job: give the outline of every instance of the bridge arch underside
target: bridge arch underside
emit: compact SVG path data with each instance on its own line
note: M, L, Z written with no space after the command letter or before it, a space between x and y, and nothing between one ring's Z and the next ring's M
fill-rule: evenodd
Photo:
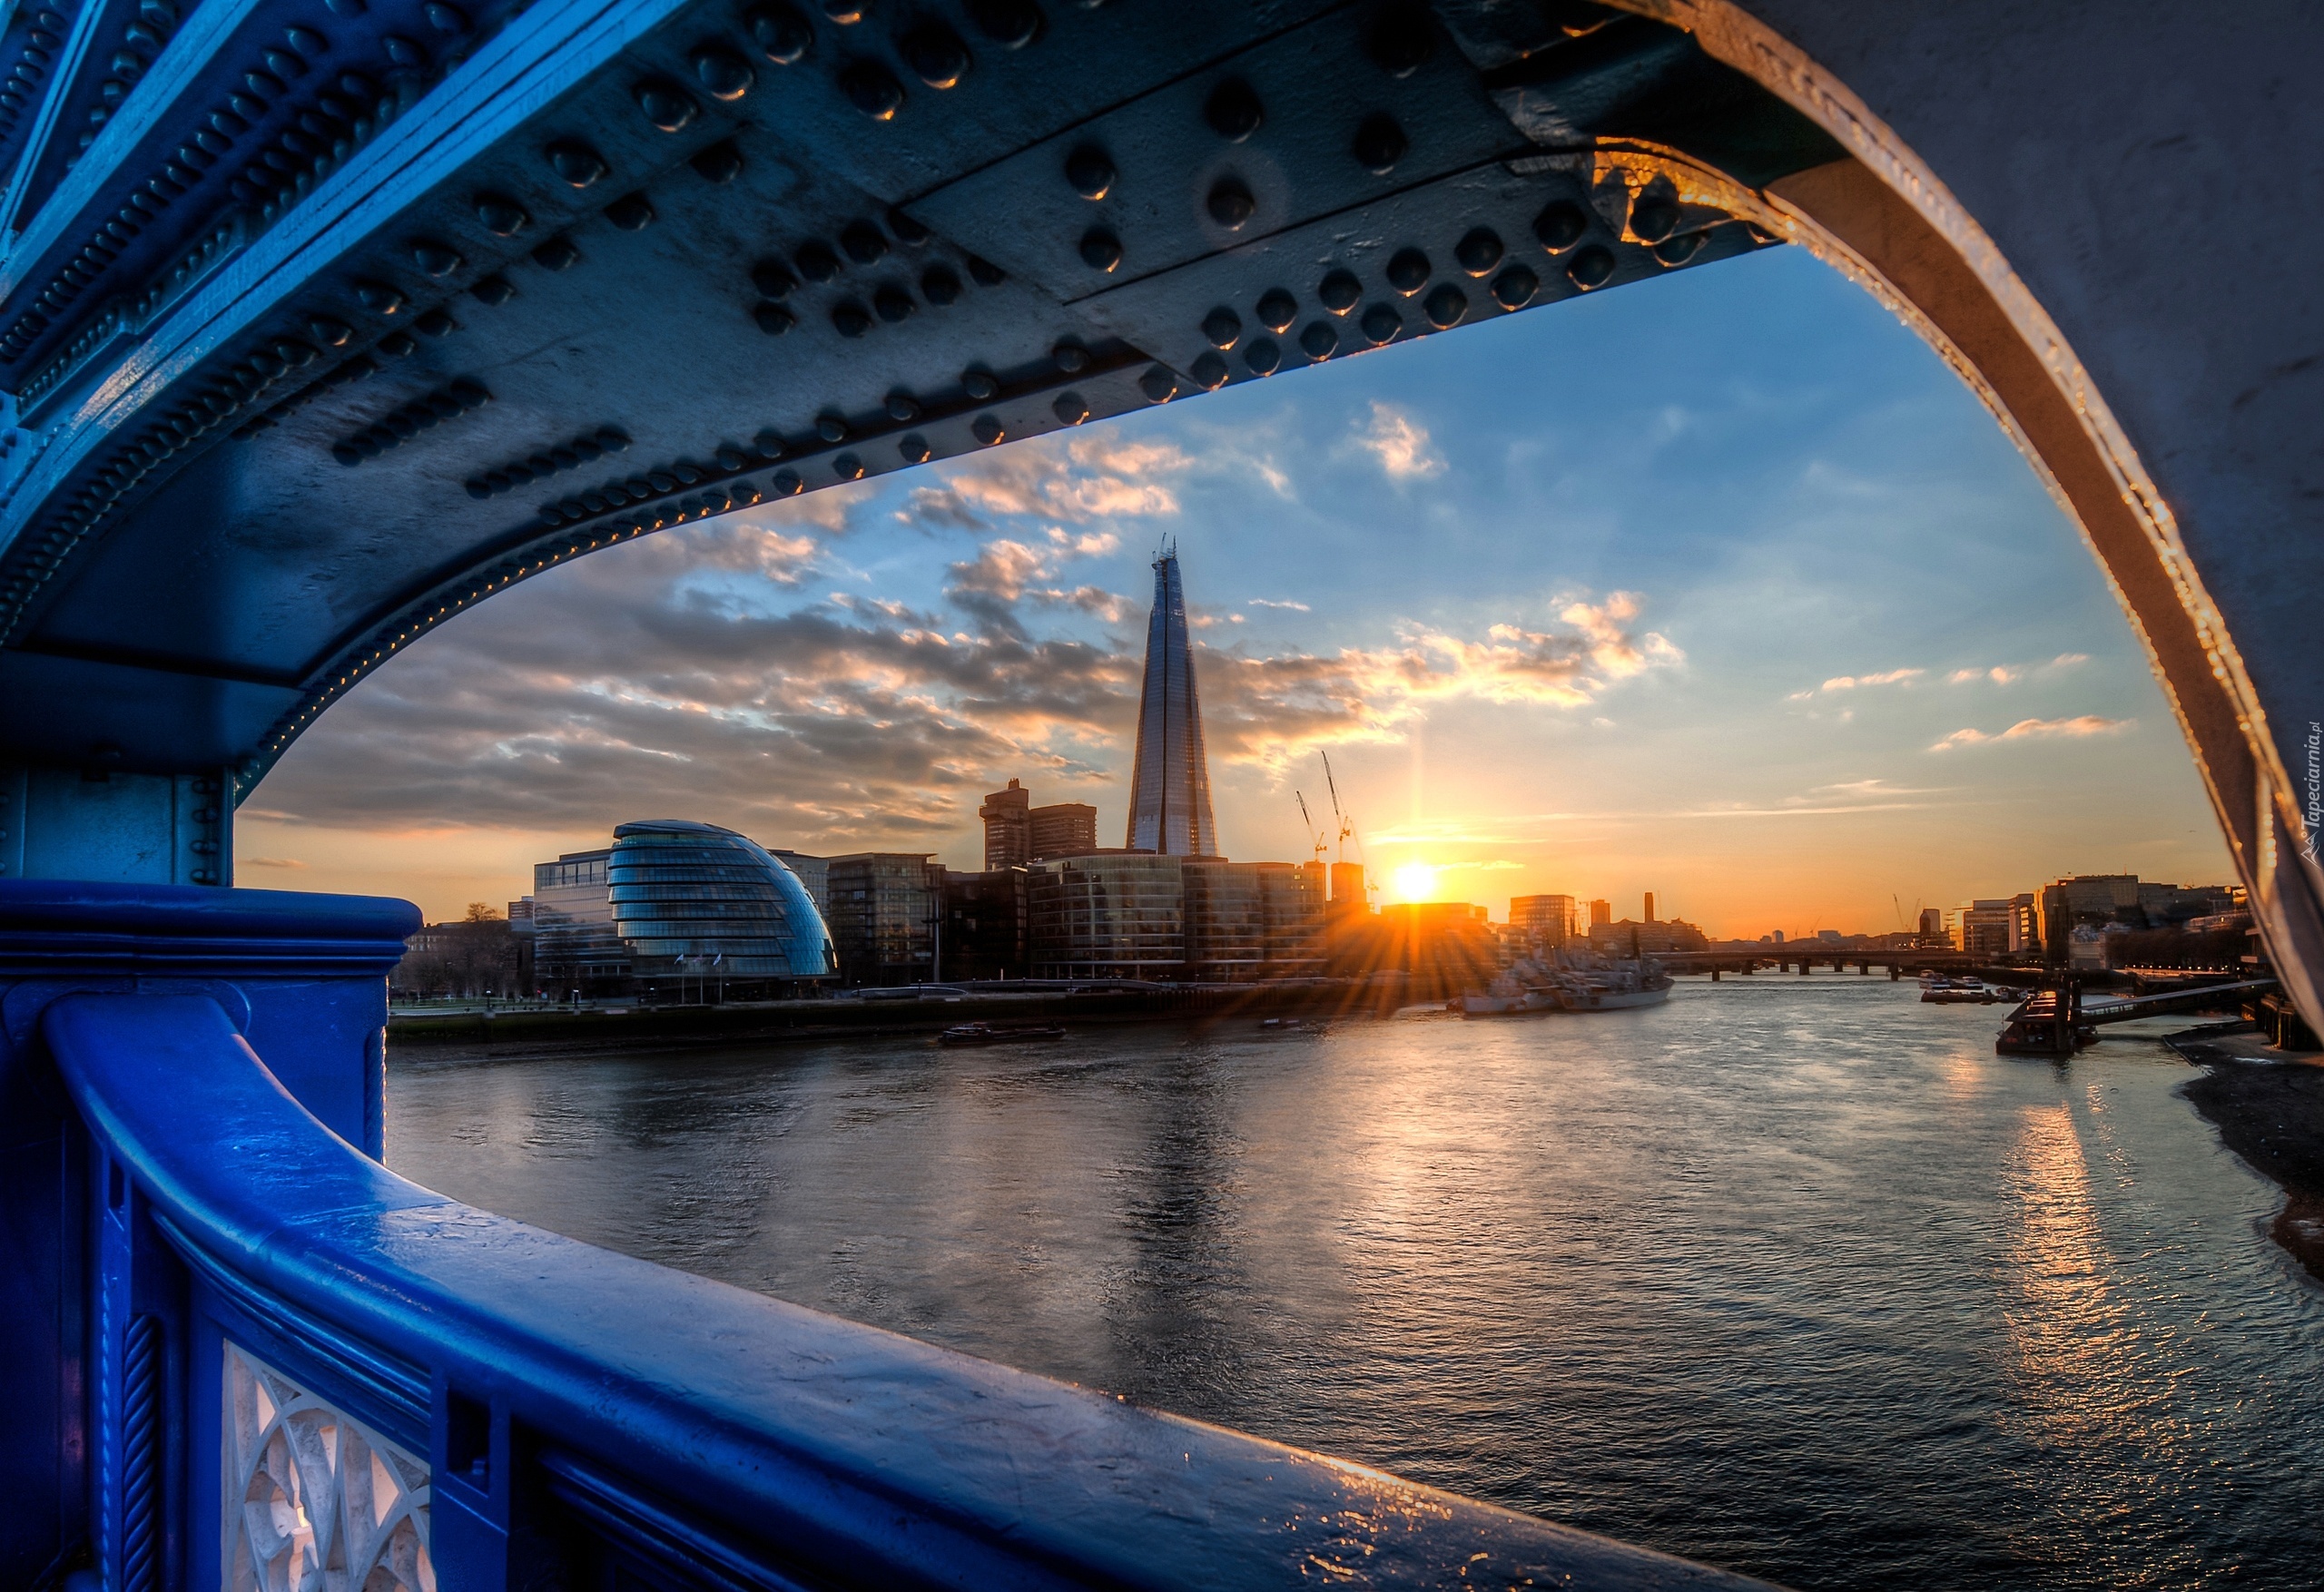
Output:
M2171 696L2274 953L2311 1024L2324 1018L2324 878L2308 854L2310 717L2324 719L2324 670L2306 613L2319 589L2319 299L2299 280L2323 112L2266 77L2311 52L2315 27L2289 5L2197 20L2162 5L2053 7L2035 25L1988 0L1866 15L1842 0L1447 0L1421 4L966 0L863 11L770 0L542 0L492 8L211 0L73 160L54 152L104 52L64 53L39 108L0 132L14 243L0 270L0 378L13 389L0 535L0 863L12 873L227 881L231 805L335 697L444 618L549 566L658 528L1086 423L1789 241L1809 247L1887 301L1974 386L2083 526ZM40 19L23 11L0 41L13 60Z

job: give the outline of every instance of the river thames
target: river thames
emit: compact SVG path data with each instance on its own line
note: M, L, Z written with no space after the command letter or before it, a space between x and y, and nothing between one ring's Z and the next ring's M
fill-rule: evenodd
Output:
M1800 1587L2315 1587L2324 1568L2324 1291L2265 1235L2282 1202L2175 1092L2192 1071L2152 1039L2110 1039L2066 1066L1993 1056L2002 1007L1921 1006L1913 985L1827 975L1683 983L1659 1010L1499 1021L1352 1021L1316 1034L1265 1035L1252 1021L1088 1028L1043 1047L945 1051L922 1037L483 1061L408 1052L389 1066L389 1162L424 1184L561 1233L899 1332Z

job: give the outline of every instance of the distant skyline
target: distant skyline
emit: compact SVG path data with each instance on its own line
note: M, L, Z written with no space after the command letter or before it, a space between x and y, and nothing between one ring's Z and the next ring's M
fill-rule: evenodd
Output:
M1785 249L626 544L511 588L387 663L309 732L241 809L240 883L409 896L435 919L527 892L531 862L599 843L628 819L701 818L787 850L923 850L959 868L980 862L980 797L1017 776L1043 801L1094 801L1101 837L1123 831L1154 549L1167 536L1180 546L1222 852L1239 859L1306 858L1294 790L1320 814L1327 747L1374 878L1433 865L1442 894L1505 912L1509 896L1554 891L1690 919L1718 937L1896 929L1918 907L2021 891L2063 872L2121 871L2195 884L2232 877L2187 751L2135 638L2088 551L2006 437L1937 358L1859 291L1800 251Z

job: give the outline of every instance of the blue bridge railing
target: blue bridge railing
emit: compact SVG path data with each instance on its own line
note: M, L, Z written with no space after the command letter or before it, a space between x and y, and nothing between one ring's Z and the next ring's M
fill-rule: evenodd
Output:
M1745 1582L1348 1464L1172 1417L598 1249L469 1207L399 1178L379 1163L384 978L414 919L400 903L235 890L0 883L6 1097L20 1105L17 1179L42 1180L67 1241L41 1264L13 1271L2 1308L17 1342L47 1332L60 1371L40 1385L74 1461L44 1479L18 1444L14 1477L68 1527L80 1510L90 1567L113 1588L688 1588L1410 1586L1716 1587Z

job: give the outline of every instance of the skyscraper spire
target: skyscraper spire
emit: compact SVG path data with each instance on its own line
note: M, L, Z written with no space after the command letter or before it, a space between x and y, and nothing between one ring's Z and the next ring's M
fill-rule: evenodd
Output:
M1155 596L1149 624L1129 807L1127 846L1180 857L1217 855L1204 741L1176 544L1157 551Z

